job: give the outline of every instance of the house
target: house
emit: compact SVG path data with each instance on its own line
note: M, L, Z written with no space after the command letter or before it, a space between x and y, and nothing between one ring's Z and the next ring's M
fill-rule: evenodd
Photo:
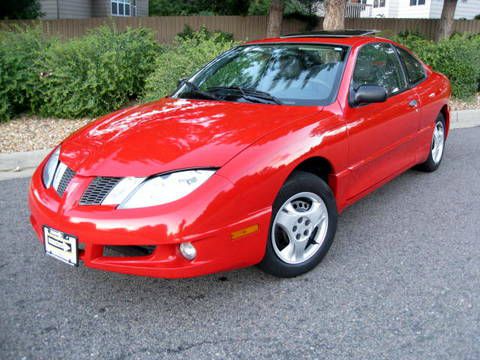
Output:
M137 16L148 16L149 0L40 0L41 10L44 14L43 19L78 19L96 17L120 16L124 17Z
M395 18L426 18L435 19L440 18L443 7L443 0L350 0L347 5L346 12L348 17L372 17ZM480 15L480 0L458 0L455 15L455 19L473 19L476 15Z

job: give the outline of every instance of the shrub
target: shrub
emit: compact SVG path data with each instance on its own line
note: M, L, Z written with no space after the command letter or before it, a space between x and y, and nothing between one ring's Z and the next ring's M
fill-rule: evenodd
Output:
M35 65L35 61L50 43L43 38L39 29L29 29L23 30L19 28L9 32L5 31L0 33L0 121L8 120L13 116L22 112L30 109L31 95L34 84L38 75Z
M455 35L448 39L442 40L437 43L423 38L415 34L403 34L395 37L395 40L403 44L410 49L435 70L445 74L451 81L453 95L458 98L467 98L475 94L478 89L480 76L480 69L478 65L480 62L480 36L462 35Z
M145 79L154 69L155 58L159 52L159 47L155 41L151 31L144 29L130 29L120 32L108 27L101 27L78 39L52 45L37 62L41 72L47 75L39 78L32 106L40 115L57 117L76 118L86 116L92 117L104 114L119 108L130 100L138 96L142 91Z
M214 37L217 42L226 42L233 41L234 37L232 33L224 32L219 30L213 31L209 31L206 27L202 25L198 31L195 31L193 28L186 24L184 27L183 31L177 34L177 37L181 39L181 40L192 39L196 37L198 32L203 34L207 39Z
M167 95L173 91L176 87L179 79L187 77L191 75L219 54L231 48L235 43L229 40L225 40L222 35L218 33L210 34L203 30L201 30L185 38L177 37L173 45L158 57L155 66L156 69L146 81L144 97L145 101L155 100Z

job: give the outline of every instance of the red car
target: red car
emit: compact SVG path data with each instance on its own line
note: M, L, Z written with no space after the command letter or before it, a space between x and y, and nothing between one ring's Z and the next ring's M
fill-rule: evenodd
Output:
M413 166L428 172L436 170L441 163L450 120L448 102L451 90L448 79L424 64L405 48L389 40L353 31L341 33L308 33L250 42L222 54L187 80L182 80L172 95L152 103L127 108L101 118L72 134L45 159L33 176L29 196L32 224L48 254L71 265L82 263L88 267L122 273L167 278L191 277L258 264L265 272L282 277L297 276L314 268L326 254L334 239L338 214L348 206Z

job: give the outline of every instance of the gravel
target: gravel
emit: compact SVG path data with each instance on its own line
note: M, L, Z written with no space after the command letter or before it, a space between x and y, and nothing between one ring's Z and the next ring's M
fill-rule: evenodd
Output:
M0 153L28 151L46 149L52 148L71 133L81 127L88 123L91 119L70 120L62 119L44 118L24 116L8 122L0 123ZM475 98L469 101L463 101L455 99L451 100L451 106L453 110L480 109L480 92Z
M429 174L409 171L349 208L340 216L338 230L333 246L322 263L310 273L293 279L276 279L251 268L193 279L177 280L150 279L96 271L83 266L73 268L43 254L42 247L29 227L26 200L28 179L2 181L0 188L0 305L0 359L279 359L397 359L480 360L480 181L480 128L453 131L448 141L444 161L437 172Z
M453 111L454 110L467 110L480 109L480 93L476 93L478 94L473 98L467 101L463 101L458 99L453 99L450 101L450 105Z
M20 152L52 148L72 132L87 124L91 120L87 119L71 120L46 118L32 117L24 116L5 123L0 123L0 153L13 152Z

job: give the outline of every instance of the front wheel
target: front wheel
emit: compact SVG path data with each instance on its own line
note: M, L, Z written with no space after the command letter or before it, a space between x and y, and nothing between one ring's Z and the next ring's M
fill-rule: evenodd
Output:
M433 172L439 167L443 157L445 145L445 133L446 135L445 126L445 119L442 113L436 118L429 156L425 162L416 166L419 170L427 172Z
M266 272L279 277L292 277L300 275L312 269L321 261L328 251L332 243L336 231L337 217L336 203L332 192L326 183L319 177L305 172L296 172L282 187L274 203L269 237L265 256L259 266Z

